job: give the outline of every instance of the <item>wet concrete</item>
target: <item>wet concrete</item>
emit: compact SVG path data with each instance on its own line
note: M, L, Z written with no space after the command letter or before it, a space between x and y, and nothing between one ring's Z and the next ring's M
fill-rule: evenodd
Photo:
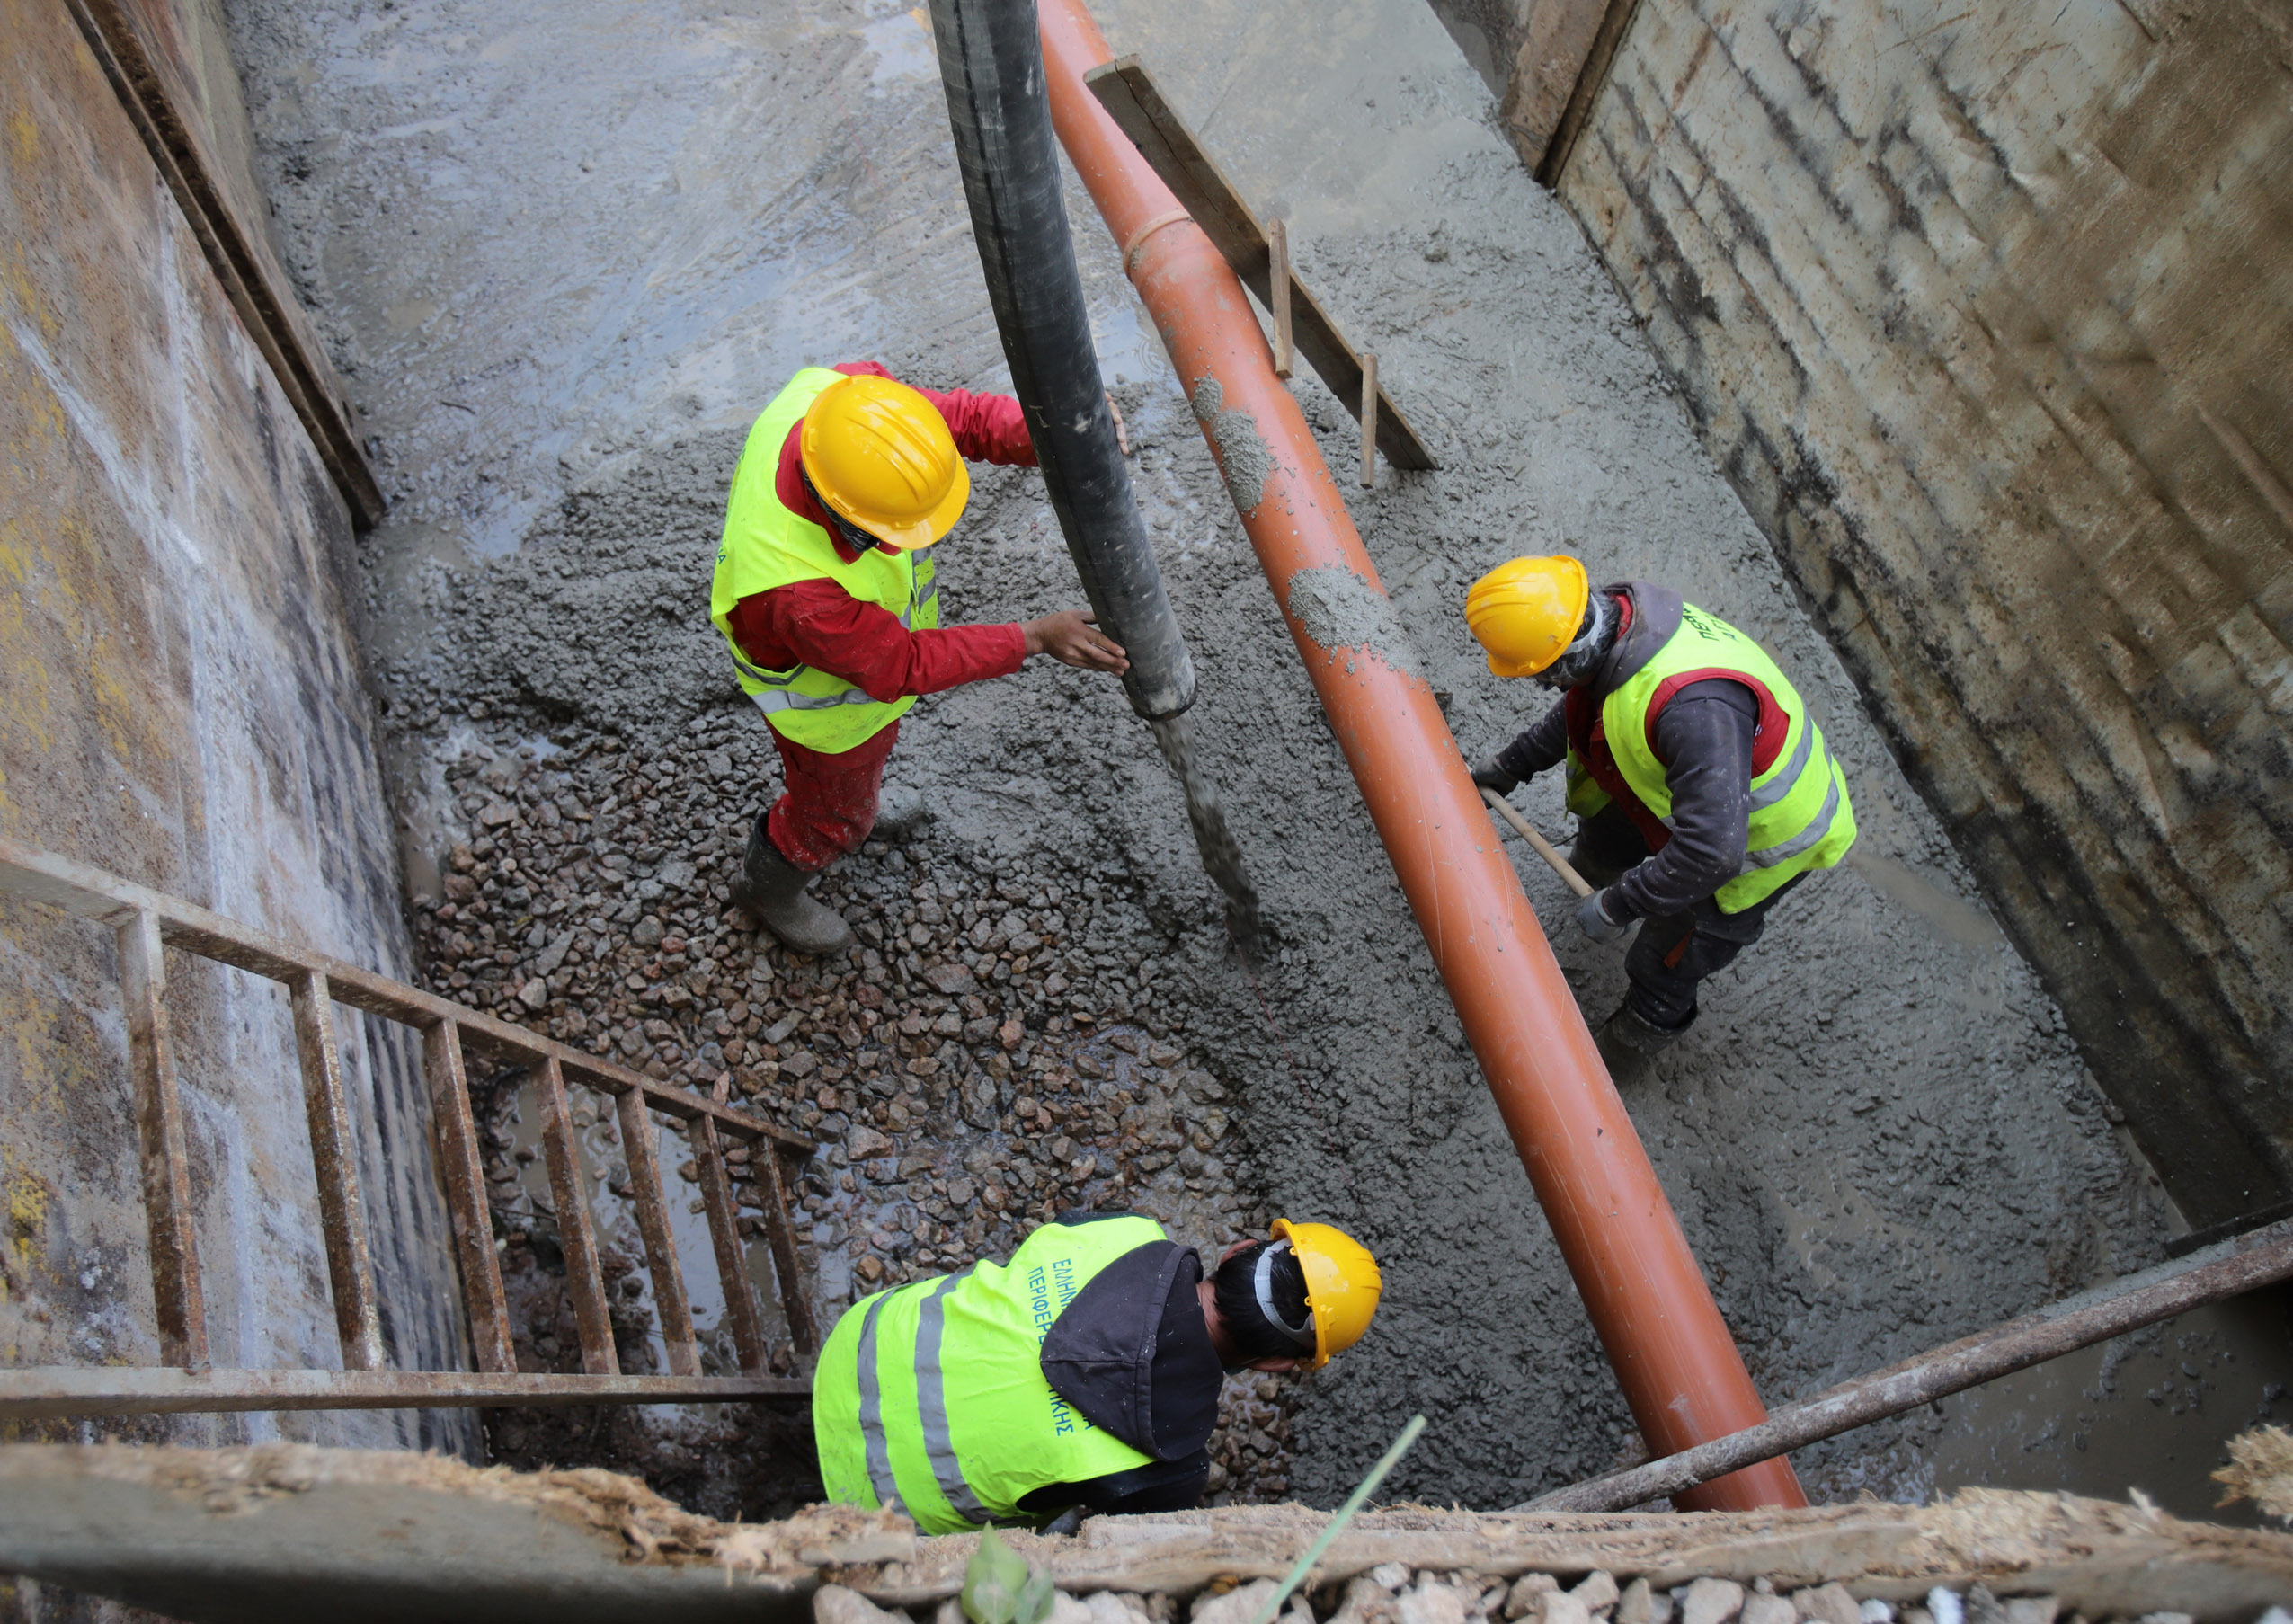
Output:
M1493 133L1488 92L1416 0L1321 6L1110 1L1098 11L1117 51L1139 49L1254 201L1290 218L1301 269L1435 447L1443 472L1382 479L1354 512L1394 599L1386 614L1451 706L1461 745L1481 753L1533 717L1541 696L1488 675L1457 613L1465 583L1514 553L1575 547L1599 577L1658 576L1760 637L1795 676L1848 771L1864 836L1853 860L1782 905L1766 940L1709 985L1704 1020L1628 1101L1764 1393L1799 1396L2158 1257L2171 1215L1927 809L1909 788L1673 397L1577 229ZM607 728L663 741L697 719L751 728L704 608L723 495L747 421L797 365L871 355L920 383L996 386L1000 368L920 15L888 5L436 4L416 12L258 1L238 11L248 89L293 260L373 427L400 508L366 545L374 643L393 697L402 789L431 863L464 817L440 792L448 728L467 715L576 739ZM1240 1177L1244 1201L1353 1227L1386 1262L1388 1303L1371 1338L1303 1390L1294 1491L1333 1503L1414 1407L1435 1423L1392 1486L1421 1499L1499 1505L1611 1464L1630 1423L1178 386L1080 188L1069 188L1104 366L1132 430L1135 481L1202 678L1193 725L1260 892L1272 952L1256 968L1235 958L1171 777L1113 684L1053 668L925 700L906 723L889 777L932 799L934 857L980 877L1053 875L1093 900L1060 974L1076 1002L1142 999L1240 1100L1245 1167L1195 1158L1190 1179ZM941 554L944 610L952 620L1009 619L1078 601L1071 564L1032 475L979 469L971 516ZM1949 1452L1917 1416L1802 1453L1811 1492L1920 1497L1957 1481L2015 1482L2030 1460ZM1556 930L1562 964L1595 1019L1620 996L1622 953ZM1357 433L1318 384L1296 386L1334 466L1350 466ZM722 782L725 829L773 792L766 768ZM1523 878L1542 918L1566 927L1567 893L1525 853ZM882 894L884 857L847 865L849 895ZM1524 798L1549 833L1561 829L1557 784ZM2223 1404L2179 1429L2232 1428ZM2123 1390L2095 1411L2151 1409Z

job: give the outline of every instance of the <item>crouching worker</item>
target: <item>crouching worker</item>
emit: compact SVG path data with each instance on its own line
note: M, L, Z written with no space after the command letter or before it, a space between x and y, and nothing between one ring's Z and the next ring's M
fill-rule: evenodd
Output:
M813 1411L822 1475L830 1501L871 1508L897 1503L927 1534L1043 1521L1076 1506L1098 1513L1166 1511L1197 1505L1208 1484L1208 1450L1224 1374L1318 1368L1364 1334L1380 1299L1380 1272L1366 1249L1331 1226L1276 1221L1271 1239L1231 1247L1206 1279L1195 1249L1173 1243L1151 1219L1085 1212L1036 1229L1002 1267L989 1262L878 1293L852 1305L830 1335L814 1377Z
M1089 612L1070 610L1023 623L941 627L934 549L963 516L971 489L964 459L1034 467L1036 456L1018 401L1005 395L911 389L869 361L800 370L752 425L732 484L709 607L742 688L764 714L783 762L785 794L754 822L731 898L793 952L840 953L855 941L846 920L806 892L812 878L861 845L876 821L884 764L916 697L1015 672L1033 654L1115 674L1128 669L1124 650L1094 628Z
M1530 677L1563 696L1540 720L1473 772L1475 783L1499 794L1566 759L1568 809L1579 819L1571 863L1596 891L1578 906L1579 926L1595 940L1613 940L1641 921L1626 961L1629 991L1595 1035L1612 1072L1625 1077L1688 1030L1698 1016L1698 984L1760 937L1771 907L1809 872L1838 864L1857 833L1844 777L1800 697L1768 654L1750 638L1660 584L1633 581L1590 590L1585 568L1572 556L1517 558L1484 575L1468 592L1465 617L1498 676Z

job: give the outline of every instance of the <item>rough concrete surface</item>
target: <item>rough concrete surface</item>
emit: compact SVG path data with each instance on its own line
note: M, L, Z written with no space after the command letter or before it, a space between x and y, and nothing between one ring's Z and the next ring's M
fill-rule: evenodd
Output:
M921 383L995 387L1002 377L921 22L893 5L434 4L416 11L243 0L234 21L289 255L358 397L399 506L366 547L376 649L394 698L401 790L430 862L471 832L445 766L520 737L670 762L700 759L687 737L742 742L664 806L695 848L641 850L642 865L695 862L695 924L748 976L718 909L743 819L776 788L760 723L739 699L704 607L723 492L750 417L798 364L872 355ZM1853 861L1779 908L1767 940L1711 984L1704 1019L1629 1102L1764 1392L1782 1400L1938 1343L2159 1255L2168 1220L2027 968L2006 945L1676 404L1577 229L1490 129L1489 96L1429 13L1409 0L1318 6L1123 1L1097 8L1116 50L1140 49L1255 203L1291 218L1302 269L1434 443L1443 471L1381 481L1354 509L1408 636L1472 754L1528 721L1541 696L1489 676L1460 623L1463 586L1509 555L1575 546L1599 578L1657 575L1766 641L1809 697L1851 777L1864 838ZM1244 1199L1186 1220L1203 1241L1257 1205L1355 1229L1386 1265L1386 1307L1368 1340L1303 1388L1293 1492L1332 1504L1415 1408L1435 1424L1391 1482L1399 1495L1498 1506L1610 1465L1629 1441L1620 1398L1181 395L1080 188L1069 191L1102 356L1138 450L1134 477L1203 679L1193 725L1262 893L1275 951L1253 971L1230 953L1175 785L1113 684L1052 667L923 701L907 723L889 774L938 809L923 860L973 910L1000 879L1074 914L1053 959L980 994L1036 1032L1080 1007L1158 1025L1233 1091L1243 1150L1141 1175L1150 1200L1213 1194L1234 1161ZM948 617L1003 620L1077 601L1071 570L1032 475L979 469L971 516L939 555ZM1924 1497L1935 1487L1929 1415L1804 1452L1811 1492ZM926 909L895 851L853 859L831 890L895 928ZM1622 953L1560 933L1560 960L1595 1018L1619 998ZM1351 467L1357 431L1318 384L1297 385L1334 467ZM751 954L812 993L784 1007L821 1026L825 970ZM1567 893L1530 857L1523 876L1542 916L1565 927ZM582 880L564 888L609 960L617 930ZM878 1258L875 1239L822 1222L819 1257ZM931 1154L930 1119L870 1137ZM666 1022L639 1038L682 1059L694 1034ZM921 998L894 943L879 954L900 997ZM1538 785L1530 812L1557 832L1559 786Z
M66 7L11 0L0 7L0 831L361 964L403 974L411 954L371 700L349 606L357 568L347 515L322 465ZM11 1365L153 1365L160 1359L116 950L106 930L24 901L0 901L0 1360ZM284 988L173 952L167 972L211 1359L221 1368L339 1364L294 1029ZM449 1368L463 1357L444 1218L431 1178L420 1072L405 1034L338 1010L337 1025L387 1356L408 1368ZM104 1432L200 1442L292 1437L345 1443L468 1447L475 1435L466 1416L391 1412L143 1419ZM23 1435L85 1437L92 1429L44 1422Z

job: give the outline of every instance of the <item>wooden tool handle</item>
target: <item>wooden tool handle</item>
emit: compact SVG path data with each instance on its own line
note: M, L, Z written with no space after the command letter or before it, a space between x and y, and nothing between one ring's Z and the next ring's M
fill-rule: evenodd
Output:
M1504 797L1483 785L1481 792L1488 802L1534 849L1571 890L1580 898L1591 895L1594 890L1538 831Z

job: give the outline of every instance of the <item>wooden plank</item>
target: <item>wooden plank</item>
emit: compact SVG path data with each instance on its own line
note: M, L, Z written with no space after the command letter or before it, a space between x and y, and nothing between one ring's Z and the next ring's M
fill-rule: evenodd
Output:
M692 1149L737 1354L744 1372L760 1373L768 1368L768 1352L763 1333L761 1309L745 1268L745 1257L738 1229L737 1211L713 1121L700 1116L688 1123L688 1139Z
M449 1019L437 1021L423 1030L424 1070L431 1101L435 1148L453 1228L475 1360L481 1372L514 1372L517 1364L485 1189L483 1164L467 1087L458 1025Z
M1138 58L1127 55L1087 72L1086 84L1261 304L1272 310L1271 252L1266 231L1231 182L1168 103ZM1288 284L1295 346L1350 414L1362 417L1363 368L1360 359L1293 270ZM1379 447L1396 468L1424 470L1439 466L1388 393L1379 400Z
M456 1407L749 1401L805 1397L810 1380L801 1376L678 1377L445 1371L341 1371L319 1370L200 1371L98 1366L0 1369L0 1420L150 1414Z
M565 1260L567 1288L573 1302L585 1373L609 1375L618 1373L618 1361L589 1201L588 1179L579 1154L578 1136L572 1120L563 1072L554 1056L544 1060L533 1073L542 1121L543 1146L551 1185L560 1246Z
M1366 490L1375 486L1376 435L1378 416L1377 359L1373 352L1364 351L1362 356L1364 381L1361 415L1361 484Z
M784 1312L796 1356L808 1361L817 1357L821 1342L807 1293L796 1250L787 1180L778 1150L769 1142L756 1146L753 1160L767 1237L775 1265Z
M1612 0L1531 0L1521 18L1519 41L1498 108L1498 119L1531 173L1538 174L1594 49Z
M1288 249L1286 222L1277 217L1267 223L1269 262L1270 311L1274 327L1274 368L1276 377L1288 380L1294 371L1294 346L1291 291L1293 274Z
M168 1014L164 1006L164 965L157 917L140 910L117 927L120 981L129 1040L130 1066L157 1321L164 1361L193 1371L208 1364L208 1343L190 1183L189 1160Z
M689 1376L700 1373L690 1308L664 1198L655 1140L655 1123L641 1092L632 1090L616 1097L617 1114L640 1231L644 1243L669 1369L672 1374Z
M1609 76L1617 52L1638 11L1639 0L1607 0L1595 40L1572 88L1566 109L1542 160L1532 168L1541 184L1556 189Z
M271 249L262 221L244 219L215 155L212 136L204 127L196 67L181 59L176 18L149 15L150 7L117 0L65 0L67 7L199 241L214 274L266 362L360 528L377 523L387 504L362 448L342 384Z
M290 982L293 1013L330 1281L343 1365L348 1370L372 1371L385 1368L369 1239L362 1211L354 1140L342 1080L339 1046L325 975L307 970Z
M2210 1624L2253 1620L2293 1592L2293 1540L2280 1532L2184 1522L2161 1513L2071 1495L1991 1490L1924 1507L1876 1503L1744 1513L1528 1515L1403 1506L1362 1512L1315 1561L1312 1584L1329 1594L1381 1565L1507 1579L1526 1572L1572 1576L1596 1571L1644 1578L1659 1593L1702 1577L1772 1581L1778 1591L1841 1581L1857 1595L1915 1604L1938 1584L1961 1590L1978 1581L1998 1594L2058 1596L2061 1618L2133 1619L2151 1610L2191 1609ZM1011 1549L1071 1597L1104 1589L1187 1597L1215 1583L1281 1578L1328 1529L1329 1515L1293 1504L1095 1518L1080 1538L1005 1530ZM940 1600L959 1594L977 1540L959 1536L924 1540L911 1558L846 1581L877 1605L929 1616Z

